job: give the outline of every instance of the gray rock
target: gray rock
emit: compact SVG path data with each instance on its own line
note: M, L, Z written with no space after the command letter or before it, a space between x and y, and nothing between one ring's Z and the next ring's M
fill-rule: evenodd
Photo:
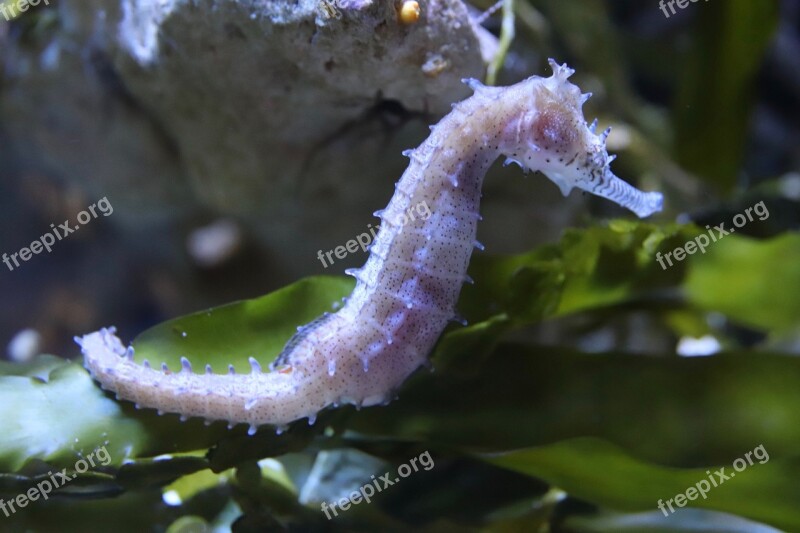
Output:
M337 16L329 17L321 0L172 0L65 0L59 3L56 22L52 10L29 14L38 16L35 41L1 37L7 46L0 113L22 168L35 168L81 184L94 196L108 196L118 211L117 223L141 224L143 220L167 220L179 210L203 209L243 218L266 247L292 265L302 260L308 273L308 249L329 248L365 226L372 211L384 205L407 162L400 150L419 144L427 135L427 125L450 110L450 104L470 94L460 79L482 76L484 69L481 46L486 34L472 23L462 0L434 0L422 3L424 11L416 24L404 25L398 20L394 0L333 0Z

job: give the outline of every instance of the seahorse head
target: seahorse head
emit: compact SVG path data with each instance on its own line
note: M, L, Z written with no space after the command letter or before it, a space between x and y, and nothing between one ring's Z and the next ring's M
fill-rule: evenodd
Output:
M553 75L547 78L534 76L521 83L519 89L525 95L514 104L520 105L512 131L507 131L505 152L508 156L506 163L516 163L525 169L539 170L557 185L565 196L576 187L610 199L644 217L662 209L662 195L658 193L642 193L616 177L610 169L610 164L616 157L607 153L606 142L610 128L599 134L595 133L596 121L589 125L584 118L582 107L592 93L582 93L577 86L567 80L575 71L550 59Z

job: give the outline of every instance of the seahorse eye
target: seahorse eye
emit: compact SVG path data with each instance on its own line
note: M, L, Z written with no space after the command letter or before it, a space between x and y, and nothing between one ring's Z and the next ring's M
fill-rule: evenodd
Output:
M563 111L558 103L552 103L537 113L531 125L531 136L534 143L542 149L565 153L572 149L579 137L577 128L570 114Z

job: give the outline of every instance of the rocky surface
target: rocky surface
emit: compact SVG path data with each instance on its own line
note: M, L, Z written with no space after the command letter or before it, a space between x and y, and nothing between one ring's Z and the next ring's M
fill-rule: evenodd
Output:
M425 113L432 118L448 112L450 103L469 94L459 79L481 76L484 69L478 37L461 0L426 2L419 22L407 26L399 22L393 1L346 0L331 5L338 16L330 16L319 1L175 1L125 0L120 3L96 0L89 2L65 1L59 7L58 22L40 21L39 42L11 42L6 67L8 87L2 98L2 113L16 132L15 141L23 154L39 154L66 179L78 181L137 210L155 211L196 202L219 212L281 219L300 210L315 211L321 220L331 220L361 204L388 198L386 185L398 177L399 152L386 144L397 140L397 123ZM418 139L426 121L418 119L407 136ZM398 152L398 157L386 162L384 154ZM375 135L385 126L386 136Z

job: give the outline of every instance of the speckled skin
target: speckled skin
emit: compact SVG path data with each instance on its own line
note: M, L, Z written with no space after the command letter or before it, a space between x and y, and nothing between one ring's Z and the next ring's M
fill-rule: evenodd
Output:
M508 88L486 87L474 80L465 80L476 93L458 105L432 129L431 135L419 148L405 152L411 159L386 209L375 214L383 221L365 266L347 272L355 276L358 284L342 310L303 330L280 359L283 368L264 373L255 361L251 375L194 374L186 360L182 372L171 374L137 365L112 330L102 330L77 339L85 355L85 365L103 387L141 406L179 414L251 425L251 434L259 424L281 425L306 416L312 421L320 409L336 403L351 403L364 406L387 402L410 374L426 362L426 358L454 312L473 248L480 245L475 241L483 176L500 154L527 169L543 171L566 195L574 186L611 199L643 217L661 209L661 194L640 192L611 174L605 143L607 131L598 136L584 120L581 108L588 96L566 80L573 71L550 60L555 73L550 78L533 77ZM424 201L432 213L428 218L402 216Z

